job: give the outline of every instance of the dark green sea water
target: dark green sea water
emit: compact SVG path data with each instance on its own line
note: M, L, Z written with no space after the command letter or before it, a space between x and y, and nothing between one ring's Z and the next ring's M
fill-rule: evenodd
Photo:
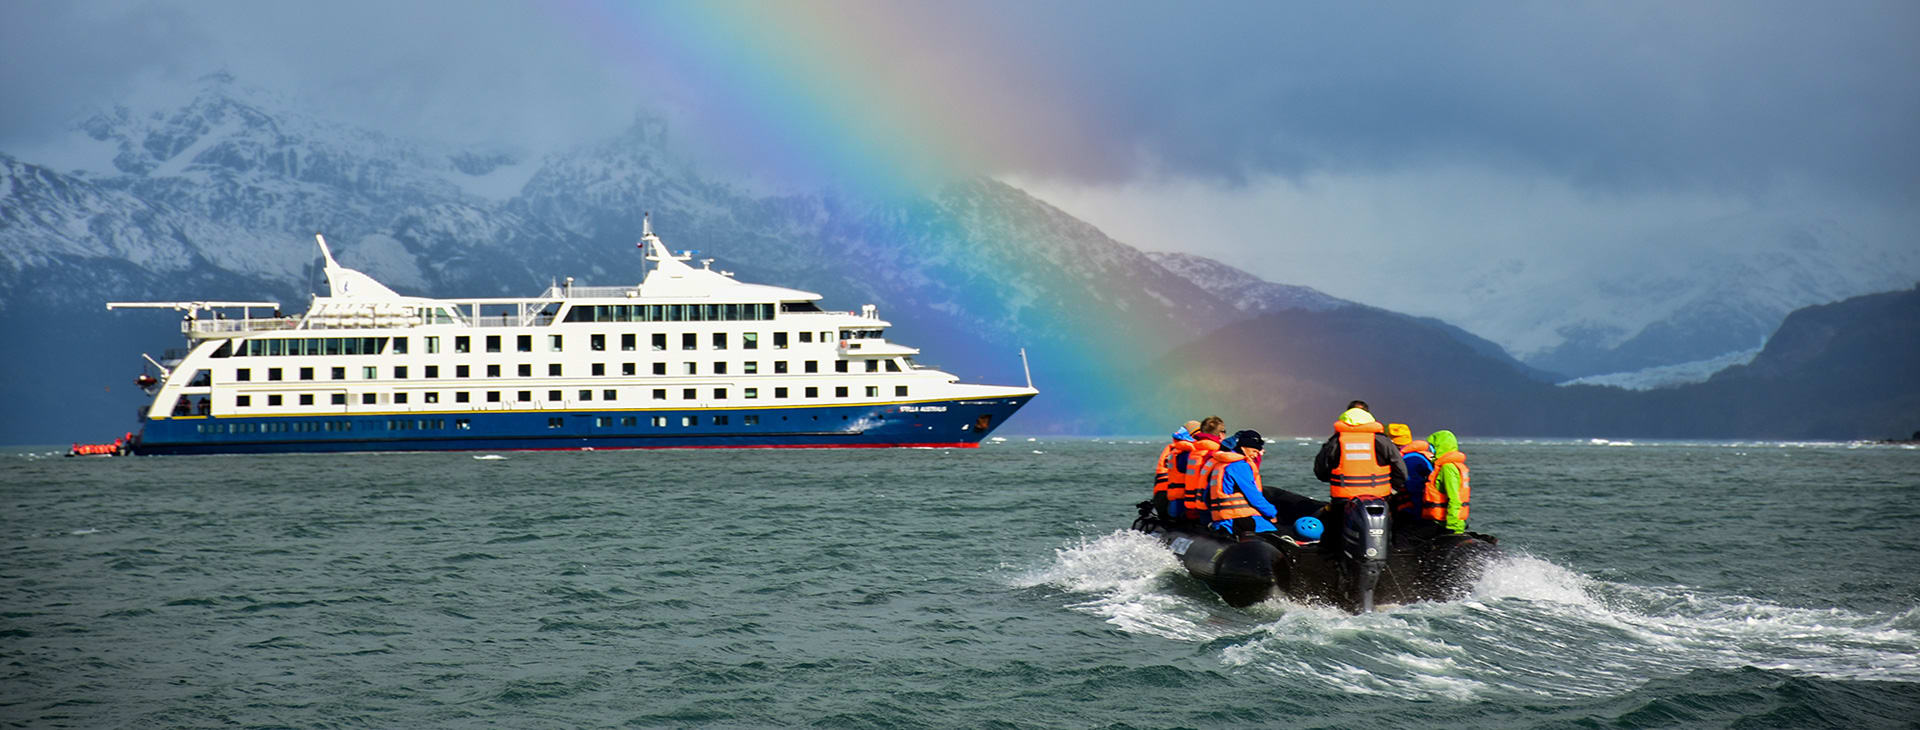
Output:
M1401 606L1361 618L1279 600L1240 611L1225 606L1151 541L1123 531L1146 492L1157 441L1012 440L975 450L798 451L784 450L467 454L80 459L0 455L0 723L36 727L599 727L606 726L897 727L1913 727L1920 716L1920 452L1909 448L1836 444L1473 443L1475 529L1499 534L1511 554L1462 603ZM1266 482L1307 492L1313 443L1284 441L1269 450Z

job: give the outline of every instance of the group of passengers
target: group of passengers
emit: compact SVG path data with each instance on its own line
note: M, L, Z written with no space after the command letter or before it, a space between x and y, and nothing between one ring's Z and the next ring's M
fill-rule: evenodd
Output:
M1263 490L1260 469L1266 441L1256 430L1242 430L1226 437L1223 419L1216 416L1189 422L1175 432L1157 460L1152 504L1154 512L1163 523L1198 526L1239 537L1282 531L1281 524L1293 527L1289 536L1297 542L1317 541L1325 531L1329 548L1338 542L1342 526L1349 505L1357 500L1383 500L1390 506L1395 535L1414 540L1467 531L1470 502L1469 470L1452 431L1439 430L1417 441L1406 424L1381 424L1364 401L1355 400L1338 417L1333 432L1314 459L1314 477L1330 485L1330 501L1323 502L1282 489Z

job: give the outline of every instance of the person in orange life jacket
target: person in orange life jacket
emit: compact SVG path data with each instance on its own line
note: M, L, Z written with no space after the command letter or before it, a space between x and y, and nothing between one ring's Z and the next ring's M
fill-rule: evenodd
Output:
M1394 423L1387 426L1387 433L1394 445L1398 447L1406 467L1407 476L1403 487L1396 491L1390 500L1394 510L1394 518L1397 522L1408 523L1417 516L1421 505L1422 493L1432 469L1432 457L1431 448L1427 441L1413 439L1409 427L1405 424Z
M1326 535L1322 540L1323 547L1332 550L1340 548L1345 530L1334 527L1345 524L1347 506L1355 499L1386 499L1406 484L1406 466L1399 449L1386 435L1382 426L1372 415L1363 401L1353 401L1357 404L1344 411L1334 425L1336 433L1326 441L1314 462L1314 473L1317 479L1330 484L1331 497L1323 521L1327 526Z
M1216 463L1209 476L1207 491L1212 530L1240 535L1277 531L1277 510L1265 497L1262 490L1259 469L1264 447L1264 439L1257 431L1243 429L1227 440L1231 445L1226 449L1211 456Z
M1457 437L1450 431L1442 430L1432 433L1427 440L1433 445L1435 456L1435 469L1423 490L1418 520L1414 521L1419 535L1428 536L1466 532L1471 500L1470 471L1465 462L1465 453L1459 450Z
M1192 432L1200 427L1200 421L1189 421L1171 434L1171 441L1162 451L1156 465L1152 502L1155 513L1163 521L1173 519L1170 504L1184 501L1185 491L1184 467L1187 455L1191 453L1193 442Z
M1193 451L1183 469L1184 481L1184 491L1179 510L1174 512L1175 520L1205 524L1208 520L1208 508L1206 504L1206 471L1212 464L1209 453L1220 449L1225 422L1217 416L1210 416L1202 420L1198 431L1193 432L1194 439Z

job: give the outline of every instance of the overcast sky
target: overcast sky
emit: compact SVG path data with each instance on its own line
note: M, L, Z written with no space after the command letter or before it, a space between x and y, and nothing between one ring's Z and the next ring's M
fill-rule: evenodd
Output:
M1920 162L1920 2L1690 2L1305 4L1120 2L619 4L587 2L74 3L15 0L0 6L0 152L31 148L92 107L220 70L311 102L325 114L388 131L460 142L496 141L536 150L590 140L624 128L639 109L669 110L701 145L700 128L738 130L737 116L781 111L738 96L766 90L727 82L756 71L722 68L729 57L767 64L848 57L846 94L927 146L965 152L949 165L1019 183L1142 249L1188 249L1235 261L1259 273L1394 307L1425 296L1315 253L1335 248L1382 252L1370 265L1446 250L1471 255L1598 246L1647 226L1768 210L1838 218L1873 245L1915 245ZM758 143L807 147L821 127L800 127Z

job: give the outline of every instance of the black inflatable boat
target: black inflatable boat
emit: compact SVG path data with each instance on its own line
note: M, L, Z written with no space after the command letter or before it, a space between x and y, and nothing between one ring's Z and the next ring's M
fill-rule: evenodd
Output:
M1158 537L1183 563L1191 575L1204 582L1232 606L1244 608L1280 593L1298 600L1331 604L1355 613L1371 612L1376 604L1401 604L1425 600L1443 601L1463 597L1482 574L1488 562L1499 555L1496 537L1477 533L1450 535L1394 535L1386 502L1378 500L1354 500L1343 519L1329 520L1329 542L1300 540L1285 530L1237 539L1196 524L1171 524L1156 517L1151 504L1143 502L1133 529ZM1318 512L1325 503L1269 486L1262 492L1279 510L1283 525L1291 525L1294 519Z

